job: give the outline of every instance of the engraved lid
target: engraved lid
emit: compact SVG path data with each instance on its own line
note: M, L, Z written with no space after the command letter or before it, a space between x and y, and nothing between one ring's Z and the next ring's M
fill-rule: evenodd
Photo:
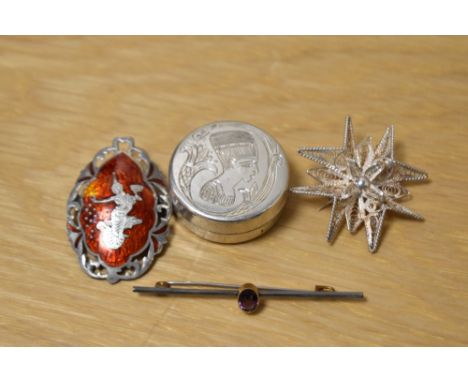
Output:
M260 235L273 225L286 201L288 185L288 164L282 148L272 137L263 131L247 123L228 121L210 123L198 128L182 140L173 153L169 171L170 185L175 209L182 223L198 235L209 240L224 243L236 243L252 239Z

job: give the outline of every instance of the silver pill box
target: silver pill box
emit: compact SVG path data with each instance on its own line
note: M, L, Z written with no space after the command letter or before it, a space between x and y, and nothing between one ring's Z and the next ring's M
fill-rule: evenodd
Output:
M277 220L287 198L289 172L287 160L281 147L272 137L257 127L246 123L230 121L223 121L208 124L197 129L184 138L174 151L169 168L169 180L175 210L180 221L189 229L203 238L220 243L237 243L252 239L266 232Z

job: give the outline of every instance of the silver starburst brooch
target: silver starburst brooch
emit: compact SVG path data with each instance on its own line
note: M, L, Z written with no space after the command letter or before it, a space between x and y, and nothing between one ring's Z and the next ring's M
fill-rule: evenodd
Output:
M402 186L401 182L414 181L422 181L428 178L427 173L394 159L393 143L394 139L394 130L393 126L388 127L379 143L374 149L369 136L356 146L355 143L351 119L348 115L345 120L345 127L343 147L337 148L313 147L303 147L298 150L299 154L318 163L321 167L308 169L307 173L321 183L317 185L290 188L293 193L330 198L332 208L327 235L327 241L332 242L345 221L350 232L355 233L362 224L365 226L369 249L372 253L377 250L380 241L384 219L387 211L392 211L419 220L423 220L422 216L399 203L400 200L408 196L409 192Z

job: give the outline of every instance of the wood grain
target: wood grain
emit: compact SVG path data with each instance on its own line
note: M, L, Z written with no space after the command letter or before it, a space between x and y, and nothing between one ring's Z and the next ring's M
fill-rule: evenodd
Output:
M0 345L440 345L468 345L468 236L466 216L468 205L468 147L468 38L446 37L171 37L151 38L5 37L0 39L0 204L1 212L0 233ZM132 135L165 172L175 145L191 130L210 121L227 119L247 121L270 132L282 145L290 161L291 186L311 183L304 171L313 164L295 154L298 145L340 145L344 119L346 113L352 115L358 139L370 135L379 140L387 124L396 124L396 157L428 171L431 179L427 184L408 186L414 198L404 204L427 217L423 223L397 217L387 219L382 245L376 255L368 253L363 230L352 236L344 229L332 246L324 238L330 210L318 211L323 201L291 196L280 221L264 237L239 245L219 245L197 238L173 219L170 245L145 278L113 285L89 279L80 269L65 234L65 202L80 170L100 148L109 145L114 136ZM365 302L268 301L261 313L250 317L239 311L232 299L153 298L131 294L131 285L149 285L159 279L206 280L305 288L325 283L344 290L363 290L369 299Z

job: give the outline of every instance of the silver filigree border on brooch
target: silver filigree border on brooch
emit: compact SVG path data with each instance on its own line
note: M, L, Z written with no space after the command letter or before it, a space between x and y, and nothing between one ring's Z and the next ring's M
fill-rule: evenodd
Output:
M67 233L71 245L77 255L82 269L91 277L97 279L105 279L112 284L122 280L133 280L144 274L150 267L167 242L169 231L168 223L172 214L172 206L169 195L163 184L163 175L144 150L135 147L133 137L118 137L113 140L112 146L100 150L93 159L81 172L69 197L67 204ZM84 230L79 221L79 217L82 206L82 193L88 184L96 175L103 164L116 155L122 153L126 153L138 164L142 171L145 183L150 186L155 195L154 213L157 217L157 225L153 226L150 232L146 243L142 250L131 255L127 263L120 267L110 267L101 260L99 256L90 250L86 243ZM154 247L153 238L158 242L157 251Z

